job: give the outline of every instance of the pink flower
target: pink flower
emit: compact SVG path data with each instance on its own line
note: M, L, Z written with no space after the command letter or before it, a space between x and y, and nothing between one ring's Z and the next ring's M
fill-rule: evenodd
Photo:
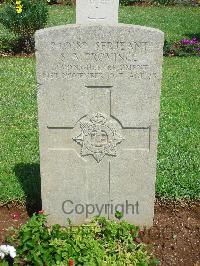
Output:
M75 266L75 264L74 260L70 258L68 262L68 265L71 266Z
M140 238L137 237L134 239L136 243L140 244L142 241Z
M39 212L38 210L38 214L44 214L44 210L40 210Z
M14 215L13 213L13 218L16 222L17 221L20 219L20 214L19 213L15 213Z
M142 235L144 235L144 231L142 230L140 230L139 233L140 237Z

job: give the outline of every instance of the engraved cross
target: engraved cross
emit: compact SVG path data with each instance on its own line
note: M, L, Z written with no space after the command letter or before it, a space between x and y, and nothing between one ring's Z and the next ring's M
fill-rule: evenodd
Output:
M94 110L88 112L81 117L75 124L70 127L47 127L52 132L48 135L50 136L49 147L50 150L72 150L76 152L78 156L85 160L85 159L93 157L99 164L103 158L108 156L111 157L115 157L120 156L121 150L130 152L134 150L149 150L150 136L150 127L125 127L122 122L112 115L112 94L113 86L85 86L86 90L92 90L94 98L93 106ZM106 111L102 106L101 110L101 102L99 103L100 94L104 91L103 93L106 104ZM64 147L62 143L66 143Z

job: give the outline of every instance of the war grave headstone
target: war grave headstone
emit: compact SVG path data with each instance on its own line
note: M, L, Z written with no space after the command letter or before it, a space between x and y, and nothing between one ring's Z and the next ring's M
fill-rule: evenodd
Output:
M76 225L86 222L96 215L101 215L111 219L115 219L116 210L121 211L124 219L131 223L144 226L151 226L153 221L155 193L157 145L159 122L160 93L162 69L162 54L164 35L160 30L136 25L117 24L118 18L118 1L112 0L77 0L77 23L73 25L58 26L37 31L36 36L36 46L40 147L40 157L42 200L43 208L48 215L48 224L59 223L66 226L67 217Z

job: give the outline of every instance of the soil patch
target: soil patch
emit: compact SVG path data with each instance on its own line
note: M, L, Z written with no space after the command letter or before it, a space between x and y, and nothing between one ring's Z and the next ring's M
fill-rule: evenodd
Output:
M200 266L200 201L193 202L185 201L157 201L155 207L154 226L148 230L144 230L144 234L142 237L143 241L151 246L154 254L161 262L161 265L166 266Z
M189 201L157 201L155 207L154 226L147 230L145 229L141 236L142 240L149 245L154 254L160 261L162 266L200 266L200 201L193 202ZM26 222L28 215L25 207L23 206L13 204L0 207L0 244L5 242L5 237L8 233L7 229L12 226L17 227Z

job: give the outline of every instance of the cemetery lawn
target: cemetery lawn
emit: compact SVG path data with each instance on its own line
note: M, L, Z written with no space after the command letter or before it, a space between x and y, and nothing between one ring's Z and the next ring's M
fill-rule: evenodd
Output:
M119 23L132 24L141 25L158 28L165 33L165 38L169 41L174 41L190 37L194 35L200 37L199 29L200 17L200 8L188 7L181 6L173 7L161 7L163 6L155 7L126 7L120 7L119 18ZM72 8L68 8L61 6L50 6L49 19L48 23L48 27L51 26L60 25L68 23L75 23L75 10Z
M137 7L135 6L131 7L123 6L125 7L120 7L119 18L120 23L132 24L141 25L158 28L165 33L165 38L169 41L175 41L179 40L183 38L190 38L195 35L200 39L199 27L200 19L200 8L188 7L181 6L169 7L162 7L164 6L155 7L151 6L147 7ZM48 27L66 24L75 23L75 9L73 8L60 5L50 5L49 8L49 14ZM6 47L5 41L10 40L15 37L6 31L0 23L0 51ZM0 5L0 9L4 6Z
M164 69L162 86L161 107L157 171L157 181L156 185L157 197L172 198L185 198L194 199L199 198L200 194L198 182L199 180L199 133L200 129L199 120L199 110L200 102L198 88L200 68L199 63L199 58L191 57L184 58L176 57L169 58L164 58ZM36 88L35 69L35 57L0 57L1 82L0 99L1 103L0 116L0 203L6 203L12 201L16 201L23 202L27 198L29 202L34 202L39 196L40 187L39 166L39 152L37 118ZM196 35L198 36L198 32L200 9L196 8L182 7L123 7L120 11L120 22L144 25L159 28L165 32L167 40L175 40ZM50 14L48 26L70 23L74 22L74 9L61 6L50 6ZM5 30L0 27L0 38L6 34Z

